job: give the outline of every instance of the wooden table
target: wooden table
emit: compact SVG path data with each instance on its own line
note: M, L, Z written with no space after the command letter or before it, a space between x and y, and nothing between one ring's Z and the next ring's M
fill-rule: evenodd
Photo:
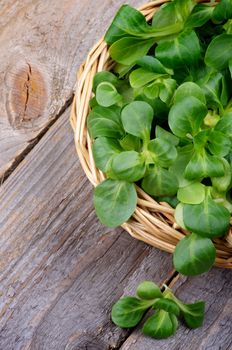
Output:
M0 350L105 350L110 349L133 350L232 349L232 272L215 268L205 275L189 279L181 277L175 278L171 256L133 239L121 229L112 230L102 226L96 218L92 203L92 187L84 175L76 155L69 119L70 109L75 82L76 70L96 40L103 35L115 12L123 0L0 0L0 173L1 177L0 200ZM180 326L175 336L165 341L157 341L144 337L139 330L122 330L113 325L110 319L110 311L113 303L124 294L134 294L136 285L144 279L151 279L162 285L165 281L172 284L178 296L188 303L200 298L207 300L207 309L204 327L193 331ZM127 3L137 6L142 4L142 0L131 0Z

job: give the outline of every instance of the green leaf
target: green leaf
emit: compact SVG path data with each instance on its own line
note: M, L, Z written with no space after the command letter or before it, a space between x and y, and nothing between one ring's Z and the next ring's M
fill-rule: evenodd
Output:
M221 87L220 100L223 107L226 107L228 103L229 97L230 99L231 89L231 82L229 74L230 73L226 70L225 70L222 75L221 83ZM223 112L225 111L223 110L222 110Z
M173 68L173 69L181 67L186 65L190 66L194 64L199 60L201 53L200 45L199 40L195 32L187 30L180 33L177 38L173 40L169 40L159 43L155 51L157 57L163 64L169 68Z
M96 107L97 106L99 106L96 100L96 97L95 96L91 98L89 104L90 109L92 109Z
M155 113L155 111L157 108L157 103L156 99L149 99L141 90L143 89L139 89L140 91L141 92L137 95L136 95L134 100L136 101L140 101L148 103L152 108L153 109L153 113ZM161 109L160 107L160 111L162 111ZM166 110L165 111L166 113Z
M177 33L182 30L182 23L175 23L162 28L155 28L148 25L143 15L138 11L127 5L120 8L105 36L106 43L111 44L110 51L111 57L117 62L128 66L135 63L136 61L144 56L155 42L163 38Z
M213 109L221 108L219 109L223 111L223 107L227 102L227 97L225 102L225 99L224 101L225 95L222 99L222 91L227 91L224 89L226 84L224 76L221 73L217 72L212 72L209 76L208 74L207 80L206 80L201 83L201 87L205 95L207 102L207 106Z
M87 120L88 131L89 131L91 138L95 138L103 136L108 137L116 138L120 138L123 136L124 132L121 121L120 113L121 109L117 106L105 108L106 107L96 106L90 113Z
M232 34L232 19L228 20L223 26L223 28L227 34ZM231 61L230 59L229 63L230 61ZM230 67L230 63L229 64Z
M177 15L181 17L183 21L186 21L192 12L194 8L196 5L196 0L185 0L183 4L183 0L174 0L174 1L176 8Z
M149 84L145 86L143 91L146 96L151 99L155 99L155 98L159 97L161 101L165 103L167 105L169 105L173 97L176 86L177 85L175 80L164 77L160 77Z
M123 125L124 128L126 132L133 135L145 140L149 139L150 137L151 126L153 118L153 110L151 106L147 103L142 101L134 101L127 105L122 111L121 117Z
M185 0L184 2L181 0L175 0L167 4L162 5L153 17L153 19L152 26L160 28L165 27L171 24L172 22L172 24L180 22L184 23L189 16L195 5L195 1L189 0Z
M232 18L232 1L230 0L221 0L219 4L215 7L213 12L212 19L217 22L221 22L228 19Z
M128 5L123 5L119 10L113 20L111 25L107 31L104 38L106 42L110 45L122 38L129 35L141 37L149 31L149 27L144 16L141 13L141 12Z
M116 74L118 74L118 77L121 78L125 76L132 68L134 65L134 63L130 65L125 65L118 63L116 63L113 69Z
M129 77L130 85L135 89L145 86L148 83L156 79L161 77L164 74L155 73L151 71L147 70L143 68L138 68L131 73Z
M137 137L130 134L126 134L119 142L122 148L126 151L130 151L134 150L138 152L141 150L141 146L142 144L140 138Z
M172 100L175 90L177 85L176 80L172 79L162 79L162 83L161 81L159 96L162 101L168 105L169 105Z
M147 147L150 152L150 155L153 159L155 163L162 167L168 168L175 160L177 156L177 152L175 146L167 141L167 140L159 138L155 138L157 139L154 139L149 142Z
M114 156L122 151L122 149L118 141L111 138L101 137L96 139L92 147L94 159L95 163L98 168L104 172L106 172L113 157Z
M224 176L220 177L215 177L211 178L212 184L215 189L220 192L224 192L228 190L230 188L232 176L231 169L231 167L229 163L226 159L222 158L221 160L222 160L224 168L224 172L225 172Z
M230 221L230 212L226 208L221 205L216 203L209 195L205 197L204 201L199 204L191 205L193 204L188 204L184 205L183 213L184 223L187 229L203 237L213 238L218 237L225 235L228 230Z
M206 147L209 137L210 131L211 130L207 129L199 132L193 139L194 146L194 150L197 152L204 152L204 148ZM205 124L205 120L204 118L204 122Z
M133 101L134 99L134 91L131 87L128 80L123 80L119 82L122 83L119 85L117 89L119 94L122 96L122 104L124 105L129 103Z
M230 214L232 213L232 209L231 196L228 190L228 193L224 192L223 191L219 192L216 187L212 187L211 191L211 195L215 202L216 202L229 210ZM230 186L231 188L231 183Z
M184 229L187 229L184 223L183 214L184 204L182 203L180 203L176 206L175 211L174 217L177 224Z
M179 307L173 300L167 299L161 298L163 299L158 299L154 302L153 307L154 309L163 310L169 313L173 314L177 316L179 316L180 312L180 308Z
M173 255L173 259L174 265L176 270L184 275L188 276L192 276L196 275L201 274L209 270L212 266L215 260L216 254L216 250L211 240L207 238L202 237L195 234L192 234L180 240L176 247ZM197 218L197 222L201 223L199 218Z
M116 227L122 224L128 220L134 212L136 208L137 202L137 196L134 184L122 181L107 179L100 184L95 188L94 195L94 204L97 215L100 221L105 225L109 227Z
M161 82L156 80L154 81L148 85L144 87L143 93L144 93L147 98L151 99L151 100L159 97L160 91Z
M202 326L204 319L205 306L205 302L201 301L196 302L191 304L185 304L181 301L173 294L172 290L168 288L165 292L166 296L167 297L174 301L178 306L181 311L182 316L183 315L186 325L190 328L197 328Z
M210 152L214 155L222 157L226 156L230 151L231 149L231 141L228 137L228 136L219 131L211 131L210 136L209 134L208 144L207 146Z
M171 299L178 305L184 318L186 325L190 328L194 329L202 326L203 325L205 309L205 302L201 301L196 302L191 304L186 304L181 301L175 296L171 290L170 290L168 294Z
M180 23L171 23L164 27L160 28L155 28L148 25L145 18L141 13L141 12L128 5L123 5L119 10L116 15L104 38L107 43L111 45L118 41L127 37L148 38L154 38L158 39L170 35L174 34L182 30L183 25Z
M182 309L180 305L180 307L183 313L184 318L186 325L190 328L194 329L202 326L203 325L205 308L205 302L201 301L200 301L193 304L182 304Z
M230 59L229 62L229 69L230 75L232 78L232 59Z
M193 10L191 14L187 20L185 24L185 27L193 28L196 27L201 27L207 22L211 19L213 11L214 11L214 7L203 4L198 4Z
M157 312L154 315L149 318L148 318L143 327L143 332L144 334L157 339L163 339L167 338L172 335L176 332L178 326L178 322L176 316L165 311L161 310Z
M204 104L206 103L206 101L204 93L200 87L196 83L192 82L186 82L182 84L177 88L177 89L174 96L174 104L178 102L183 100L185 98L190 96L194 97Z
M152 24L153 27L161 28L164 27L164 28L171 24L178 23L180 20L179 16L177 16L176 9L176 5L173 1L169 3L161 5L157 12L156 11L153 17Z
M172 173L165 169L161 168L155 167L151 173L145 177L144 178L142 182L142 188L149 194L153 196L159 197L160 196L174 196L176 193L178 189L178 182L176 176Z
M138 285L136 293L139 298L146 300L150 300L158 298L162 298L163 296L158 285L151 281L144 281Z
M175 161L171 166L169 170L176 175L177 178L179 183L179 187L184 187L193 182L188 180L184 177L184 172L186 167L190 160L193 154L193 149L192 145L189 145L178 149L178 155Z
M106 82L102 82L97 86L96 93L96 99L99 105L103 106L104 107L108 107L118 103L122 101L122 97L118 92L116 88L110 83Z
M173 105L170 110L168 118L169 126L173 133L178 137L185 138L187 134L196 135L200 128L204 118L207 113L207 109L205 105L196 98L190 96L184 98Z
M191 159L187 165L185 170L184 175L188 180L193 180L201 178L212 177L222 176L224 175L224 171L223 164L220 157L214 156L209 155L204 149L200 152L195 152L191 158Z
M155 129L156 136L157 138L165 140L171 144L175 146L177 146L179 142L179 141L178 137L177 137L171 133L164 129L158 125L157 125Z
M197 204L202 203L205 197L205 186L202 184L198 182L195 182L179 189L177 193L177 197L180 202L187 204Z
M232 34L223 34L216 36L211 42L208 47L205 56L205 63L210 66L217 70L221 70L227 67L229 63L229 61L232 57Z
M139 180L144 177L145 171L146 170L145 161L141 154L135 151L125 151L117 155L112 159L111 168L113 172L116 176L118 179L123 180L130 182L135 182Z
M216 125L215 128L216 131L219 131L230 137L232 137L232 112L228 112L226 113L225 113Z
M121 299L114 304L112 310L112 321L118 326L122 328L131 328L135 326L139 323L147 309L152 306L153 301L148 301L140 300L134 297L126 296Z
M146 55L148 56L145 56L136 61L136 64L145 69L154 73L161 74L169 74L169 75L173 74L173 70L171 69L166 68L157 58L150 56Z
M176 86L177 85L175 80L174 79L170 79L166 77L160 77L149 84L145 86L143 91L146 96L150 99L154 99L158 97L161 101L167 105L169 105L173 97Z
M108 71L100 71L102 72L98 72L94 75L93 82L93 91L95 94L98 85L104 82L107 82L112 84L117 87L118 84L119 86L119 81L117 77L112 73Z
M146 55L149 50L154 43L154 39L143 39L145 40L135 37L125 37L117 41L112 45L111 46L109 50L111 56L115 61L124 65L129 65L133 64L139 59L145 55Z

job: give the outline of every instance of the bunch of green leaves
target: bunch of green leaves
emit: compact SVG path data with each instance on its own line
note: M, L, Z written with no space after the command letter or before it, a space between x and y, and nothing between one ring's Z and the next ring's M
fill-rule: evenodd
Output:
M134 94L143 94L149 99L160 98L161 101L169 105L177 85L175 80L172 78L173 70L165 67L157 58L150 56L144 56L136 62L137 68L132 71L129 76L129 81L131 86L134 90Z
M112 309L112 319L115 324L122 328L131 328L136 326L142 319L145 313L150 309L155 311L152 315L148 317L143 325L142 332L146 335L158 339L163 339L172 336L176 331L178 327L178 318L182 317L188 328L197 328L203 325L205 304L203 301L199 301L192 304L186 304L179 300L174 294L171 289L166 286L165 285L163 293L156 284L150 281L145 281L140 283L136 291L137 297L125 296L115 303Z
M114 19L105 36L105 40L110 46L110 53L112 58L117 62L124 65L129 66L134 64L136 60L146 55L150 48L156 43L176 36L183 28L186 20L194 7L196 3L194 0L186 0L183 5L183 0L175 0L171 3L161 8L158 15L154 16L152 25L147 23L145 17L138 11L128 5L123 5L118 12Z
M105 36L110 48L111 57L117 62L114 72L100 72L95 75L93 82L94 96L90 103L91 111L88 117L88 129L93 142L93 154L96 166L106 175L106 180L96 187L94 194L94 203L98 217L102 223L110 227L115 227L129 220L136 208L137 202L136 184L158 201L165 201L175 208L175 218L180 227L189 231L188 235L177 244L173 259L176 270L185 275L195 275L208 271L214 262L216 253L213 242L215 238L224 236L228 231L232 209L231 193L232 183L232 34L232 0L223 0L219 3L197 4L192 0L173 0L160 7L149 24L145 21L145 17L138 11L126 5L121 7Z
M162 128L157 126L156 131L156 138L152 139L150 138L153 116L153 109L147 102L141 101L134 101L129 103L122 109L118 106L107 108L100 106L94 107L88 118L88 125L90 134L96 138L93 147L93 153L96 165L101 170L107 175L107 180L98 185L94 194L94 202L97 213L102 223L110 227L115 227L128 220L133 213L137 203L137 197L134 182L141 181L143 188L150 194L156 196L171 196L177 194L178 183L174 173L171 173L169 169L177 157L176 145L177 139ZM168 142L171 138L172 143Z

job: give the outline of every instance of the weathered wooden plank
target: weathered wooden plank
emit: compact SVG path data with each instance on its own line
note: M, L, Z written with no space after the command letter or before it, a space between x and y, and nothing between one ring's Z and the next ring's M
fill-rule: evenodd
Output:
M128 234L119 229L111 230L102 226L96 219L92 204L92 187L84 175L76 156L72 132L68 121L69 111L67 111L46 134L3 185L0 190L0 308L0 349L8 350L29 349L36 350L85 349L103 350L119 345L129 332L118 329L111 323L109 314L112 304L124 293L134 293L137 284L145 278L151 278L161 283L172 270L171 257L131 238Z
M36 0L17 1L1 0L0 9L0 45L1 49L0 62L0 176L21 160L22 156L35 144L37 137L60 112L68 100L71 98L76 76L76 70L92 46L104 33L118 7L125 1L121 0L114 1L104 0L99 1L83 0L65 0L61 1L53 0L46 1ZM144 2L141 0L130 0L127 2L135 6Z
M181 277L175 286L176 294L180 298L187 303L193 302L201 299L206 301L206 315L203 327L195 330L190 330L181 324L175 336L168 339L159 341L143 336L137 328L125 342L120 349L123 350L161 350L168 350L172 349L181 350L228 350L232 349L232 316L231 312L232 308L232 271L213 268L209 273L201 276L186 279Z

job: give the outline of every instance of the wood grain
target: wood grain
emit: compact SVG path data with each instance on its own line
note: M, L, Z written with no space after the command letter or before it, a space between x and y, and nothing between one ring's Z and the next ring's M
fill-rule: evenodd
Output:
M201 276L190 278L180 278L174 288L178 297L187 303L190 303L200 299L206 301L206 312L205 321L203 327L195 330L189 330L182 323L175 335L168 339L159 341L144 336L138 329L132 333L119 350L161 350L187 350L232 350L232 316L231 312L232 308L232 297L231 293L232 287L232 271L214 268L208 273Z
M113 303L124 294L133 294L138 283L144 279L151 279L161 284L172 272L171 256L135 240L120 229L110 230L100 224L95 215L92 204L92 188L82 171L75 152L72 132L68 121L69 109L62 116L62 111L72 96L76 70L94 43L104 32L123 0L103 0L99 1L83 0L44 1L38 0L0 0L0 48L0 177L17 163L21 163L0 188L0 350L103 350L118 349L127 350L174 349L227 350L232 349L231 330L232 325L231 312L231 271L214 269L207 275L189 279L180 279L176 285L177 295L188 302L201 298L207 301L206 321L203 328L193 331L181 326L176 336L164 341L157 341L143 337L139 331L120 330L110 322L110 311ZM40 136L57 116L61 116L40 141ZM140 0L130 0L126 2L137 7L144 2ZM21 159L34 146L33 150L22 160Z
M69 111L68 109L30 153L0 189L0 228L0 349L9 350L28 349L37 350L86 349L103 350L120 345L128 333L114 326L110 320L111 305L124 293L134 293L137 284L145 278L151 278L160 283L172 272L171 256L161 252L133 239L120 229L112 230L102 226L95 216L92 204L92 187L86 178L79 164L75 151L72 132L68 121Z
M65 0L61 1L53 0L46 1L36 0L17 1L1 0L0 9L0 45L1 49L0 64L0 177L19 162L24 154L37 142L37 138L50 122L58 116L67 102L71 98L76 78L76 70L85 57L92 46L103 34L123 0L104 0L95 2L90 0ZM142 0L131 0L127 3L137 6L143 2Z

